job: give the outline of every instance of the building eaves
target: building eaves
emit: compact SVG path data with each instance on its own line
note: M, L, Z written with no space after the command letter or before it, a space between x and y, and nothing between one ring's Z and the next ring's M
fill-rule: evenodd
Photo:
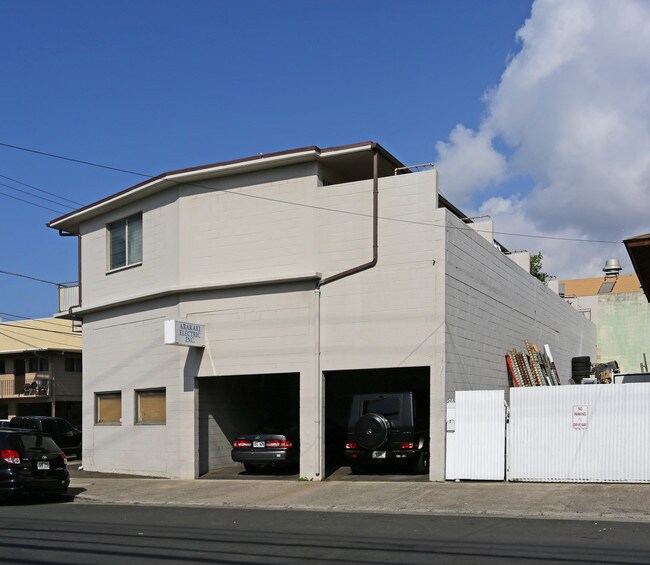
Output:
M623 242L629 255L647 300L650 302L650 234L644 234L624 240Z
M46 226L56 229L77 233L77 227L79 222L108 208L112 205L144 193L184 183L190 183L198 180L226 174L233 174L270 167L325 158L337 155L375 150L396 168L403 167L402 163L377 143L369 141L354 144L331 147L323 149L316 146L310 146L289 150L252 156L244 158L166 172L156 176L102 199L50 221Z

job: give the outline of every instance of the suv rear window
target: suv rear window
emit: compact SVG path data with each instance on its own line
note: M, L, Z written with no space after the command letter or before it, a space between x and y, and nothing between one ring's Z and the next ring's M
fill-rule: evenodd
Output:
M371 413L378 413L387 416L399 414L400 408L400 402L398 398L382 398L380 399L367 400L363 402L362 414Z
M12 433L0 436L0 445L4 448L12 449L25 454L25 456L30 456L37 452L52 452L57 453L61 451L54 441L49 437L38 434L24 433Z
M26 455L29 456L36 452L52 452L57 453L61 451L60 449L52 439L48 437L36 434L19 434L19 440L23 444Z

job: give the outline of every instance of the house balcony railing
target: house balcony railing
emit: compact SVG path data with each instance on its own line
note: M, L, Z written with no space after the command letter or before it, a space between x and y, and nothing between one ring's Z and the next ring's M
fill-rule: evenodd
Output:
M5 375L0 375L0 398L37 397L49 397L51 394L51 377L49 373L32 373L23 376Z
M58 312L61 313L68 312L71 307L79 305L79 285L73 285L69 286L65 285L58 285Z

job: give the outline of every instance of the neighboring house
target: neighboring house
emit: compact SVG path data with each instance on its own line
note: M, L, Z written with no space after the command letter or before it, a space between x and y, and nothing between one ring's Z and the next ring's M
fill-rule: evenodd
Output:
M77 425L81 425L82 373L82 334L73 330L70 320L47 318L48 319L25 320L0 323L0 418L5 419L18 415L56 415L67 419Z
M593 322L597 328L597 353L592 362L597 363L618 362L621 372L631 373L644 372L645 361L644 354L650 355L650 305L645 297L638 278L635 274L619 275L618 261L611 260L605 265L616 265L611 271L600 277L553 281L548 286L564 297L569 304Z
M430 480L444 480L446 402L457 389L507 388L505 353L525 340L550 346L564 383L569 381L572 356L595 354L595 326L494 246L488 224L475 224L438 194L436 170L411 171L376 143L367 143L324 149L311 147L166 173L52 221L49 227L80 236L81 301L64 315L84 320L84 469L192 479L212 469L232 466L230 441L240 433L252 431L263 420L278 413L300 425L300 476L316 480L324 478L327 454L345 449L334 429L345 424L353 392L411 391L427 400L431 439ZM201 348L164 345L166 320L195 324L206 344Z

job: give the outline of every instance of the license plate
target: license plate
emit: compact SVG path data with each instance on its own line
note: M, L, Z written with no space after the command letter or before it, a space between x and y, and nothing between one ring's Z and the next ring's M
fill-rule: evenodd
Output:
M374 451L372 454L372 458L375 459L386 459L386 452L384 451Z
M47 462L37 462L37 470L49 470L50 468L50 463L46 461Z
M265 442L263 441L253 441L253 447L256 448L264 448L265 446Z

